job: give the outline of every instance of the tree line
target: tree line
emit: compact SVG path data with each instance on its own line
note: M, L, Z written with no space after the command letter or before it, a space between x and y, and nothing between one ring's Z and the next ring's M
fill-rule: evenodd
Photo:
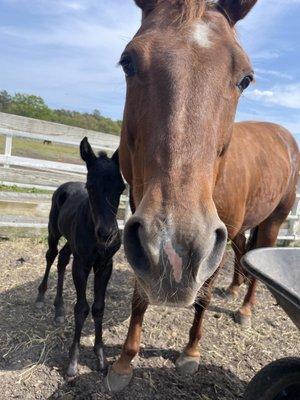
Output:
M82 128L92 130L119 135L122 121L109 118L102 116L99 110L95 110L91 113L84 113L62 109L51 109L47 105L42 97L29 94L15 93L13 96L6 91L0 91L0 112L2 112L38 119Z

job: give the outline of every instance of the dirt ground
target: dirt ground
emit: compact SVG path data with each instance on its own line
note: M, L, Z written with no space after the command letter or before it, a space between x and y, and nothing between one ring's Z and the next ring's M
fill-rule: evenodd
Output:
M246 386L255 373L272 360L287 356L300 355L299 333L266 289L260 284L258 291L258 302L253 319L253 329L243 330L233 322L232 313L240 305L241 299L229 302L218 295L220 289L229 283L232 271L232 255L218 279L212 304L205 317L205 336L202 342L202 357L198 374L188 378L180 378L174 368L174 361L185 344L193 314L192 309L177 309L150 307L146 315L143 332L142 351L134 362L135 370L133 380L127 390L114 396L105 393L102 376L95 370L96 362L92 349L93 339L93 324L90 316L84 330L80 360L80 374L72 383L66 383L64 376L73 327L73 306L75 297L69 267L66 278L65 299L67 319L63 327L54 327L52 304L55 296L56 272L53 267L47 298L47 304L44 310L35 310L34 303L38 285L44 270L45 241L34 239L16 239L0 242L0 400L52 399L77 400L116 399L125 400L160 399L230 400L241 399ZM119 354L128 326L133 277L122 252L116 256L114 272L108 289L104 325L104 338L110 363ZM91 285L88 294L92 300Z

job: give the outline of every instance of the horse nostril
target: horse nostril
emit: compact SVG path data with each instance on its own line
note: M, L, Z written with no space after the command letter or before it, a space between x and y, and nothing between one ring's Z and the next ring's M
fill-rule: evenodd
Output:
M211 260L211 265L213 265L220 262L224 252L227 241L228 235L225 225L221 226L215 230L215 239L210 256ZM217 262L215 261L218 260Z
M144 273L148 271L150 267L149 259L147 254L143 246L141 237L145 234L144 229L143 223L140 219L136 217L132 217L128 222L125 227L124 234L124 246L127 257L130 264L137 272Z
M216 229L215 234L215 245L222 244L227 241L227 239L228 235L227 230L224 225L224 227L219 227L221 228Z

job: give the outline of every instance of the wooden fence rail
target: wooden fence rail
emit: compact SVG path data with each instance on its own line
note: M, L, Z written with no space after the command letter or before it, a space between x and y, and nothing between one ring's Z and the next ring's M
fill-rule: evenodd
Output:
M18 137L40 141L60 144L62 145L79 147L81 138L72 137L70 141L70 136L58 135L42 135L35 133L16 131L0 127L0 135L5 135L5 153L0 155L0 165L2 164L5 169L12 167L17 167L15 171L26 170L36 171L40 170L46 173L67 174L68 178L71 176L79 178L83 180L86 173L86 168L82 165L58 162L40 159L36 159L16 156L12 155L13 143L13 138ZM286 223L280 231L279 240L284 240L291 241L300 240L299 230L300 210L300 194L297 194L297 199L291 213L288 218ZM42 188L54 190L59 184L49 185L44 185L25 182L14 182L14 179L7 180L2 178L2 184L41 189ZM45 227L46 224L37 224L25 222L16 222L2 221L0 215L0 227ZM116 143L111 143L111 146L103 145L100 140L98 142L94 137L91 143L94 148L107 151L111 153L116 150ZM126 221L130 216L130 210L128 196L126 195L123 203L124 213L124 219L117 222L122 230ZM298 193L300 190L298 186Z

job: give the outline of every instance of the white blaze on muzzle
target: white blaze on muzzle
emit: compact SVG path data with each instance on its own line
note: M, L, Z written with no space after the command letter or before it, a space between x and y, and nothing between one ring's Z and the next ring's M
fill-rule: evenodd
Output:
M172 241L167 241L164 245L163 247L168 259L171 266L174 279L177 283L180 283L182 278L182 271L183 263L182 258L178 255L171 242Z

